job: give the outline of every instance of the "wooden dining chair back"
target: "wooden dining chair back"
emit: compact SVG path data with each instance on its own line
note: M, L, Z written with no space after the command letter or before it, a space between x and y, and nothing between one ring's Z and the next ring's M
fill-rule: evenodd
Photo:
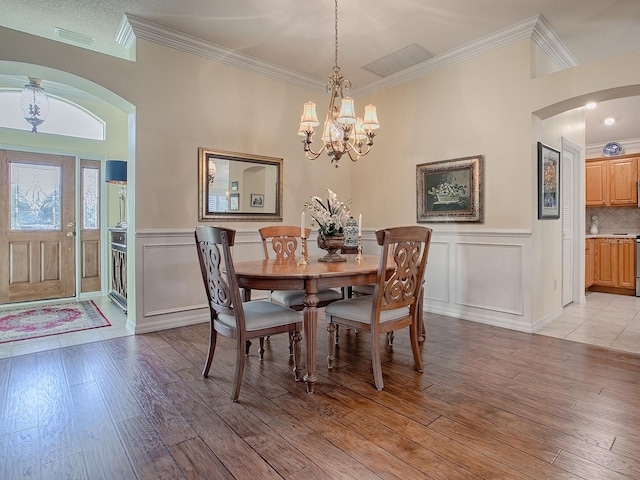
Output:
M300 240L301 247L308 255L308 251L306 247L306 240L309 236L311 232L311 228L305 228L305 237L301 238L301 228L296 226L277 225L275 226L260 227L259 231L262 241L265 260L271 258L270 253L271 251L277 259L285 258L288 259L295 259L297 254L298 246L298 241ZM302 247L304 244L304 250Z
M306 240L309 236L311 231L310 227L305 229L305 238L300 237L301 228L296 226L291 226L279 225L260 228L259 232L262 239L265 260L270 258L270 251L274 254L276 259L288 259L293 261L296 259L296 255L300 256L303 249L307 254ZM271 292L271 300L277 303L299 311L303 310L304 306L303 302L305 294L304 290L280 290ZM324 307L332 302L343 299L342 293L332 289L322 289L317 293L318 301L317 308ZM297 252L298 242L300 242L300 253Z
M421 305L420 299L432 232L430 228L419 226L408 226L384 229L376 232L377 243L383 247L373 295L361 296L333 303L325 309L328 334L328 358L329 370L333 367L336 346L335 335L336 325L342 325L371 333L371 355L375 386L380 391L384 387L382 371L379 336L407 327L410 329L410 341L416 370L422 373L422 359L418 343L419 335L419 309Z
M302 325L302 317L299 313L280 305L264 300L258 300L243 303L237 283L231 251L235 237L235 230L209 226L196 226L195 239L200 266L210 312L210 333L208 354L202 374L207 378L212 363L218 334L234 339L236 343L236 361L234 381L232 391L232 401L238 401L245 364L245 344L249 338L260 338L281 333L289 333L293 343L293 353L294 375L296 381L300 381L300 370L299 366L301 350L300 344ZM260 358L262 361L264 351L260 350Z

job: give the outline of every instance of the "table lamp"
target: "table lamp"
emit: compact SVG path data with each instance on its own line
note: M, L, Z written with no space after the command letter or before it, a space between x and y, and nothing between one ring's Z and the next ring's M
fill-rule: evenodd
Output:
M107 160L105 170L105 182L119 185L119 196L120 220L116 227L119 228L126 228L127 225L125 219L125 202L127 178L127 162L122 160Z

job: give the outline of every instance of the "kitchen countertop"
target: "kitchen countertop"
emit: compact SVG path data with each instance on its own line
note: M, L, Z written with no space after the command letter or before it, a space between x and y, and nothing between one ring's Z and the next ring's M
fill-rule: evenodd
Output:
M640 236L640 231L634 230L626 230L622 229L618 231L601 231L597 234L586 233L585 238L631 238L635 239L639 234Z

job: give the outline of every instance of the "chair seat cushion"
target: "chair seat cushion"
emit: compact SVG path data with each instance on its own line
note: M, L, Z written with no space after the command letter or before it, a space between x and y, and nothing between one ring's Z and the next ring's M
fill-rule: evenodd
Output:
M325 311L326 321L330 322L333 316L370 324L373 310L373 303L374 297L369 295L335 302L327 306ZM381 312L380 321L382 323L408 316L410 312L409 307L403 307L398 309L383 311Z
M357 293L361 295L374 295L375 285L371 284L366 284L368 285L357 285L353 287L353 292Z
M290 307L296 305L302 305L305 294L304 290L276 290L271 293L272 300L280 304ZM325 289L319 291L317 295L319 299L318 303L337 301L343 298L341 293L332 289Z
M247 331L251 331L298 322L302 322L302 315L298 312L287 307L269 302L265 300L256 300L243 303L246 327ZM219 321L233 327L236 325L235 316L221 314L217 317Z

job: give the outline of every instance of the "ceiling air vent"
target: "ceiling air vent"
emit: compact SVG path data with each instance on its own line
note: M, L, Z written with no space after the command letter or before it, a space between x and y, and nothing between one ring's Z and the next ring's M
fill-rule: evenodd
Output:
M411 66L432 58L434 54L419 45L414 43L397 51L385 56L366 65L363 68L380 76L385 77Z

